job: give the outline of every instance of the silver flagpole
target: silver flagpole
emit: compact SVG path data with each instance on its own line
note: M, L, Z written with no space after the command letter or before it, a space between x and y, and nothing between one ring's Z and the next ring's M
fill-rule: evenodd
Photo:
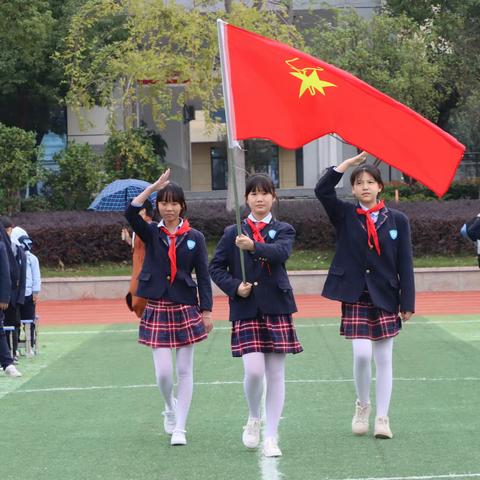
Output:
M227 23L218 18L217 23L217 27L220 57L222 81L226 118L228 149L228 166L233 186L233 192L236 217L237 233L239 236L242 232L241 228L240 209L238 195L238 191L236 171L234 159L234 154L235 150L240 148L238 141L233 138L234 112L234 108L231 102L230 80L227 65L229 60L225 45L227 34L224 27ZM246 282L244 251L239 248L240 262L243 282Z

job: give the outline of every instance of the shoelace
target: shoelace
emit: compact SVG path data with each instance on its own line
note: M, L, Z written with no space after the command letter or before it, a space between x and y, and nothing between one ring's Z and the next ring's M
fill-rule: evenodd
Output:
M244 427L248 434L252 435L257 433L256 430L258 429L259 423L258 421L249 421Z
M369 406L367 405L363 406L361 405L357 405L357 411L356 413L357 421L362 421L362 422L366 421L366 417L368 416L368 410Z

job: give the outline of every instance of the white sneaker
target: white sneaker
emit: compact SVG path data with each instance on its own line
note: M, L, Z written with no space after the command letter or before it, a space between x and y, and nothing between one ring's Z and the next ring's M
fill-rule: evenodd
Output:
M355 405L355 413L352 420L352 432L356 435L364 435L368 432L369 426L369 418L371 411L371 404L364 405L363 406L357 398Z
M5 371L5 375L12 377L20 377L22 376L21 372L19 372L15 366L16 365L10 364L12 365L7 366L4 371Z
M277 439L274 437L267 437L264 439L263 448L263 455L266 457L281 457L282 453L279 447L278 446Z
M186 432L185 430L175 429L172 434L171 441L172 442L170 442L172 446L179 445L185 445L187 444L186 437Z
M164 417L164 429L166 433L171 435L174 431L176 426L176 417L175 410L177 401L178 400L174 399L173 404L173 410L166 410L161 413Z
M389 439L393 438L393 434L390 428L389 423L389 418L386 416L377 416L375 422L374 437L382 439Z
M257 448L260 442L260 419L252 417L249 417L247 423L243 428L244 429L242 437L243 444L248 448Z

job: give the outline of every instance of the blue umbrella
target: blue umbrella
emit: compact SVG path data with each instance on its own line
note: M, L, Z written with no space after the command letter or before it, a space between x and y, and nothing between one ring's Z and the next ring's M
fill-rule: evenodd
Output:
M106 186L97 196L88 208L89 210L102 211L124 211L133 199L143 191L147 187L151 185L148 182L136 179L121 179L113 182ZM153 193L149 198L150 202L155 206L156 193Z

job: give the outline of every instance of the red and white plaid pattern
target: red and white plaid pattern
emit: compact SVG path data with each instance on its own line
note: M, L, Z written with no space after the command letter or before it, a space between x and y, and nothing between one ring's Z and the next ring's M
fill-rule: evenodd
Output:
M348 303L342 302L342 317L340 329L340 334L345 336L348 339L361 339L379 340L397 335L402 327L401 320L397 313L387 312L373 305L368 291L364 291L359 299L356 303Z
M292 318L291 314L283 315L273 315L259 314L258 318L236 321L232 323L231 345L232 355L235 357L240 357L245 354L254 352L271 353L299 353L304 350L298 340Z
M164 300L148 300L147 304L141 319L139 329L139 343L155 348L177 348L199 342L207 337L199 307L196 305L190 305L180 304Z

